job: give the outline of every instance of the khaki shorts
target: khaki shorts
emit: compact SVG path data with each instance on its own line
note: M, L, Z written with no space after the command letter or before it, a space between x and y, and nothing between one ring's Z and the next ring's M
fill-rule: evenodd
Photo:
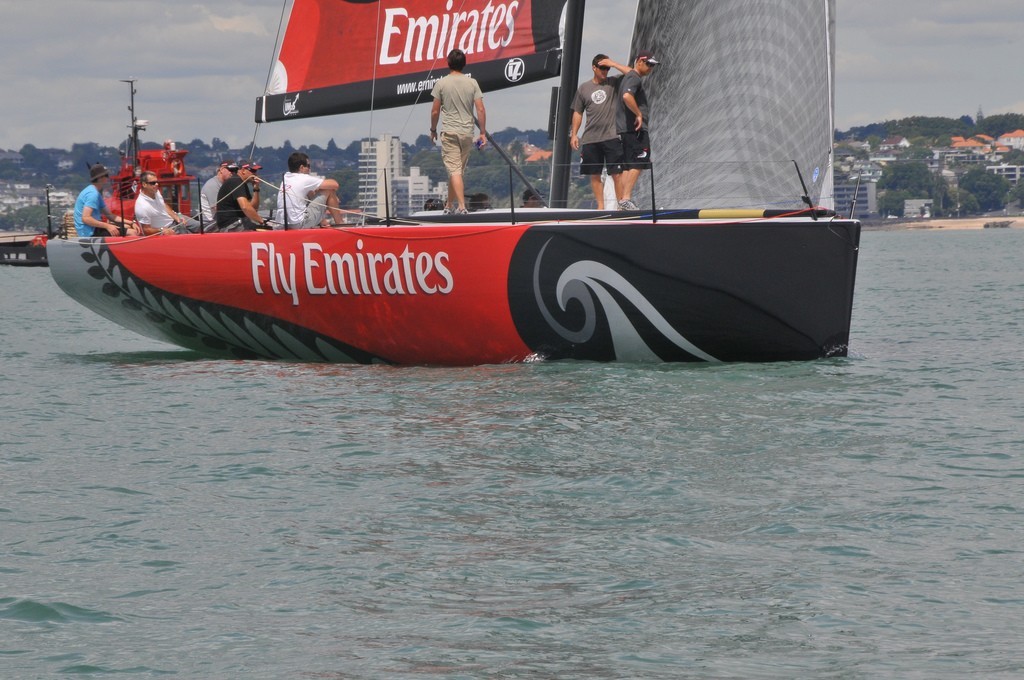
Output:
M441 137L442 160L449 175L462 175L468 163L473 146L473 137L469 135L460 135L453 133L442 132Z

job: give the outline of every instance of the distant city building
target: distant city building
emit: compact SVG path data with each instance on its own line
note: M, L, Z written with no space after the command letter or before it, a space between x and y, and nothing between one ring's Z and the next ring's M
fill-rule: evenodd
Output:
M999 144L1003 145L1012 149L1020 150L1024 150L1024 130L1019 129L1013 132L1001 135L998 139Z
M871 180L862 180L859 184L855 182L849 182L837 183L834 188L834 198L836 214L845 218L852 215L855 219L864 220L878 217L877 196L877 181Z
M930 218L933 213L933 199L909 199L904 201L904 217L911 218Z
M398 137L388 134L383 134L376 138L361 139L359 161L359 206L367 214L382 216L395 213L395 205L387 206L387 185L393 187L397 178L403 175L403 154L401 141Z
M885 139L879 146L879 151L889 151L900 150L910 148L911 144L905 137L899 136L895 136Z
M444 200L447 194L447 182L433 188L429 178L416 167L410 168L407 174L404 169L403 149L400 138L385 133L376 138L366 138L361 141L359 160L359 202L361 210L367 214L377 216L408 214L422 209L427 198L438 197Z
M1019 165L1015 165L999 164L1001 165L986 166L986 171L1006 179L1014 186L1018 185L1024 175L1024 166Z
M438 187L433 187L429 177L421 174L420 167L409 167L409 176L401 176L396 178L392 186L393 205L397 214L408 214L423 210L425 202L431 198L440 198L443 203L447 195L447 182L439 183Z

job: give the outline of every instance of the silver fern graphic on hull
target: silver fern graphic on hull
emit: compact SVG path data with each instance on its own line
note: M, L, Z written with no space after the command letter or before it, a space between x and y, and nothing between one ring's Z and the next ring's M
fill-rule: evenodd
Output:
M144 335L199 351L238 358L260 358L310 362L370 363L381 360L314 331L265 315L224 305L200 301L177 295L153 286L133 275L121 265L109 247L98 241L82 241L76 255L87 263L86 273L90 277L58 282L69 294L109 319Z
M541 263L550 242L550 238L538 254L534 265L533 288L537 306L548 325L565 340L575 344L585 344L593 338L597 325L597 312L594 300L601 306L607 320L616 360L660 362L661 358L649 347L611 292L613 290L632 304L637 311L667 340L680 349L706 362L719 362L715 357L705 352L678 333L664 317L635 286L609 266L592 260L580 260L566 267L558 278L555 293L561 311L565 312L570 301L575 300L583 307L585 319L579 330L574 331L560 324L544 303L540 281Z

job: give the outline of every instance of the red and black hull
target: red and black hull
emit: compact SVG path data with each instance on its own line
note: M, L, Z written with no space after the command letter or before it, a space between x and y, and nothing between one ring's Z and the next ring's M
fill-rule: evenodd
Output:
M567 221L536 223L478 223L176 236L49 242L48 255L54 279L69 295L96 312L139 333L211 355L309 361L450 365L468 365L550 359L609 361L781 361L843 356L847 351L860 231L858 222L797 217L754 220Z

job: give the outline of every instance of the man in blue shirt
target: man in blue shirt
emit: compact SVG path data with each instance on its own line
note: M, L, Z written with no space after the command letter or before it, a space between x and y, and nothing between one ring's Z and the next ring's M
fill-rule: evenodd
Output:
M101 164L97 163L90 167L90 184L79 195L74 206L74 217L76 232L79 237L114 236L137 235L142 234L136 223L115 215L108 209L103 198L102 191L109 181L109 171ZM100 220L103 216L107 218L107 222Z

